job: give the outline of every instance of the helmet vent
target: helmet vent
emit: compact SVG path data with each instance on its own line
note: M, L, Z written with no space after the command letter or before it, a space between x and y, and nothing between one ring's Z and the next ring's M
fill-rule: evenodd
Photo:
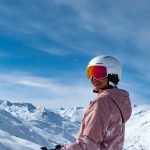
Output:
M106 56L103 58L108 58L112 56L110 56Z

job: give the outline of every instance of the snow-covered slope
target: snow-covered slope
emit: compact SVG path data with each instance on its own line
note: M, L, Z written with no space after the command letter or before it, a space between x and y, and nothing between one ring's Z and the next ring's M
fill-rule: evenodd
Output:
M16 136L11 135L11 134L0 129L0 150L38 150L40 147L40 145L34 143L24 139L20 138Z
M141 105L137 106L133 106L133 111L132 115L130 119L126 125L126 136L125 147L123 147L127 150L150 150L150 105Z
M0 150L40 150L40 146L46 146L50 148L54 147L55 144L63 144L71 142L74 142L76 137L79 130L80 124L85 108L79 107L72 108L68 109L61 108L59 109L55 109L37 108L31 104L27 103L13 103L6 101L0 100ZM126 125L126 136L125 141L124 150L150 150L149 142L150 136L150 105L142 105L138 106L133 106L133 112L131 118Z

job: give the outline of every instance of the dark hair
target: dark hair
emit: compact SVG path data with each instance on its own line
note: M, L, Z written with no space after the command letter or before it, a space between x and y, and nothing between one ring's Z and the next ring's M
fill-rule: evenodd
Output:
M114 83L116 86L118 84L119 80L118 75L116 74L108 74L108 81L110 81Z

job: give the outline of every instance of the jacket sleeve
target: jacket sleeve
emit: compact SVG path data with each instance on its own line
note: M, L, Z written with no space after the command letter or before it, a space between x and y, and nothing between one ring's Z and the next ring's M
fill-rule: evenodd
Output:
M99 143L100 144L103 140L103 138L108 127L110 119L111 114L110 111L108 104L107 97L100 97L95 101L94 101L88 113L87 111L87 116L85 118L83 122L84 124L84 129L82 135L85 136L89 137L97 143Z
M82 137L84 138L79 138L75 143L66 145L62 148L60 149L63 150L100 150L100 148L98 144L93 141L93 140L86 136Z

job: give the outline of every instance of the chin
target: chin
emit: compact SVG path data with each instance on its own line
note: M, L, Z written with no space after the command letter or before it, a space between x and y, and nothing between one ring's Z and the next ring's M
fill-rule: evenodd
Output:
M102 88L99 88L95 87L94 90L96 91L98 91Z

